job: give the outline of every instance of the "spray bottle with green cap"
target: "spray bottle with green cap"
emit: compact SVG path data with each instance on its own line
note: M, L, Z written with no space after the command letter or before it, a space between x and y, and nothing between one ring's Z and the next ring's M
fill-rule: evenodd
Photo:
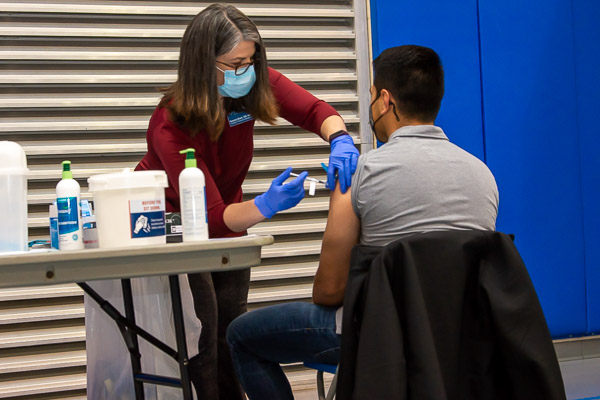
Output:
M191 241L208 240L208 231L206 201L206 197L205 178L203 173L197 166L197 162L195 158L195 151L192 147L181 151L180 154L186 154L185 167L179 175L179 185L180 201L183 235L183 241Z
M80 186L77 181L73 179L71 169L71 161L62 161L62 180L56 185L56 191L58 218L59 250L78 250L84 248L82 237L80 210Z

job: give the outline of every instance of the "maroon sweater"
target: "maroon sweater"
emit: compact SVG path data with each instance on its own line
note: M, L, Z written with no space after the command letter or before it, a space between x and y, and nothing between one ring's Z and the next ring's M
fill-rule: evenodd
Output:
M254 119L231 127L227 121L218 142L211 142L206 132L201 132L192 138L189 131L169 120L167 108L157 108L152 115L147 132L147 152L135 170L163 170L167 173L169 186L165 191L167 212L180 212L178 177L184 166L185 155L179 154L180 149L194 148L199 167L205 174L209 232L211 238L238 236L245 234L232 232L224 222L223 216L225 208L230 204L242 202L242 184L247 174L253 155L253 139ZM280 115L291 123L304 129L319 134L321 125L327 117L338 114L330 105L318 99L274 69L269 68L269 77L271 86L279 107Z

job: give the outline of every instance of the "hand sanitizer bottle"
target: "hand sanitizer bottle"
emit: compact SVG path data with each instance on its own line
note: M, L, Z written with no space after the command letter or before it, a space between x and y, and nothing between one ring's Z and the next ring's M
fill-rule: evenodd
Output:
M183 233L183 241L193 241L208 240L208 227L207 220L205 180L203 172L197 168L197 162L194 155L195 151L192 147L181 151L180 154L186 154L185 167L179 175L179 187L181 214Z
M80 212L80 187L77 181L72 178L71 165L71 161L62 161L62 180L57 184L56 189L58 220L59 242L59 250L77 250L84 249L82 234Z

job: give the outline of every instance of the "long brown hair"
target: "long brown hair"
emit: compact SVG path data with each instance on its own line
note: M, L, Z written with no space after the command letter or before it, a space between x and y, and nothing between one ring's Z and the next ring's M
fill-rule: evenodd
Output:
M193 136L204 129L212 140L217 141L223 130L227 113L231 111L246 111L257 119L274 125L278 112L278 107L269 83L266 54L262 39L254 23L244 14L232 5L212 4L194 17L186 29L181 43L177 81L165 90L159 106L168 108L174 121L189 130ZM249 94L239 99L225 98L222 102L217 89L216 58L231 51L242 41L251 41L255 43L254 67L256 75L256 81Z

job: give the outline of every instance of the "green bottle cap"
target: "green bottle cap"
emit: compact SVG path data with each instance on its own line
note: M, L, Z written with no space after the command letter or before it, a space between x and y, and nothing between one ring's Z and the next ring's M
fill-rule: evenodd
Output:
M186 154L185 164L185 168L196 168L197 166L197 162L195 158L195 149L191 148L186 149L182 150L178 153L182 154Z
M62 167L62 179L73 179L72 175L71 166L71 161L66 160L61 163Z

